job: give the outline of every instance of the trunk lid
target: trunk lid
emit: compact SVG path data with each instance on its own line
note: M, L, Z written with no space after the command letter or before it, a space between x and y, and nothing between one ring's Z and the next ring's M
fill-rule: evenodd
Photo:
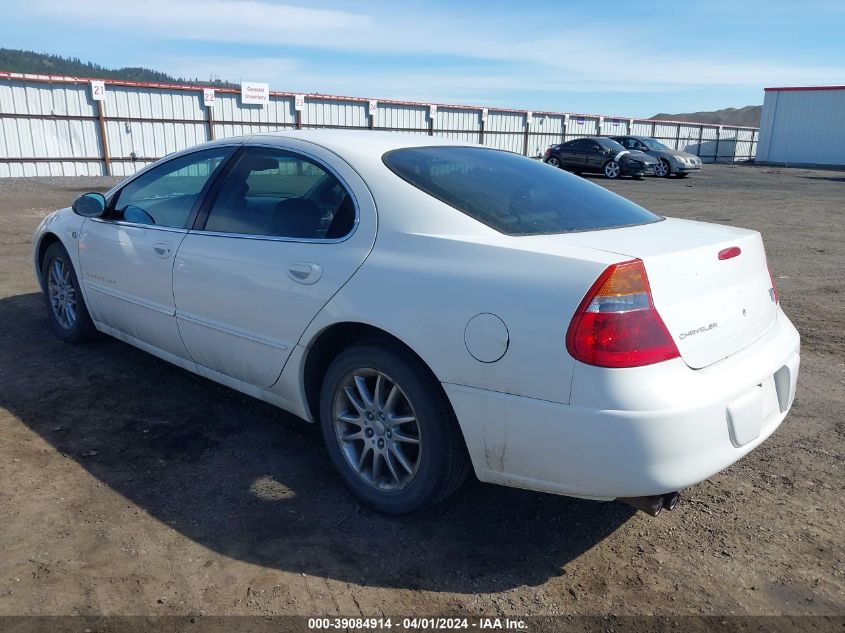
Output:
M751 344L774 324L777 313L777 305L770 290L772 285L761 237L756 231L700 222L667 218L657 223L633 227L566 235L568 243L643 260L647 273L655 306L672 336L684 361L692 368L702 368L725 358ZM738 246L740 254L728 259L719 259L720 251Z

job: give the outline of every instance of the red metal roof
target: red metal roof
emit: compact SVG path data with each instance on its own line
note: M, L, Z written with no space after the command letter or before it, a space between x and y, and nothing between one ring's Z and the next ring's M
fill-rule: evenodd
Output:
M767 92L772 91L822 91L841 90L845 90L845 85L837 85L835 86L815 86L793 87L768 87L763 90Z

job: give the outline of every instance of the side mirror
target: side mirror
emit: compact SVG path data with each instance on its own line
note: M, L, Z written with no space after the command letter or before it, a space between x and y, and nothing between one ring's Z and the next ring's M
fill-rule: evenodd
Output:
M101 217L105 212L107 204L103 194L94 192L90 192L81 195L75 199L72 205L73 211L79 215L85 217L93 217L91 218Z

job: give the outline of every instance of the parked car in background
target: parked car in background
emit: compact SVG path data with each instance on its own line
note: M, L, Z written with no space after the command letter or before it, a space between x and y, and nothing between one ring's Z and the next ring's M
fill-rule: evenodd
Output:
M687 177L691 172L700 170L702 163L699 157L693 154L679 150L672 149L653 138L641 136L616 136L611 138L627 149L645 153L657 159L658 164L655 168L655 175L662 177L668 177L673 174L679 177Z
M308 130L221 139L173 154L132 175L105 194L89 193L44 219L34 234L32 256L53 331L62 340L81 343L100 331L181 367L277 406L321 426L328 455L352 493L363 503L387 513L411 512L446 498L472 469L482 481L553 493L606 500L620 498L653 514L677 504L677 492L721 471L763 442L781 424L793 401L799 364L799 335L781 309L758 231L661 217L593 183L517 154L446 139L386 133ZM610 140L600 138L602 156L626 165ZM273 446L256 447L269 461Z
M657 166L657 160L642 152L628 150L614 140L604 137L584 137L549 147L542 158L547 164L572 171L577 174L584 172L603 173L607 178L614 179L627 175L638 179L648 174L652 174Z

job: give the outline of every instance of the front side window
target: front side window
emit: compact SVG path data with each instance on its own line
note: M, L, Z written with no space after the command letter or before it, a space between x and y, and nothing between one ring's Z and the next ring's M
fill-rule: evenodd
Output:
M596 142L603 150L622 151L625 149L621 144L614 140L609 138L597 138Z
M383 161L387 167L410 184L501 233L515 236L553 234L645 224L660 221L660 217L626 199L588 181L549 167L541 162L508 152L478 147L459 147L442 146L397 149L383 155Z
M164 163L144 173L129 183L119 192L113 207L115 218L135 223L175 228L186 228L190 214L202 190L215 171L232 151L233 147L217 147L184 155Z
M354 227L355 209L351 195L335 176L315 162L298 154L281 149L254 147L245 151L231 170L211 207L205 226L206 231L273 237L304 239L337 239L346 236Z
M592 146L592 142L587 139L578 139L566 143L563 147L574 150L587 150Z
M643 142L645 146L652 150L661 151L670 150L667 146L654 139L644 139Z

